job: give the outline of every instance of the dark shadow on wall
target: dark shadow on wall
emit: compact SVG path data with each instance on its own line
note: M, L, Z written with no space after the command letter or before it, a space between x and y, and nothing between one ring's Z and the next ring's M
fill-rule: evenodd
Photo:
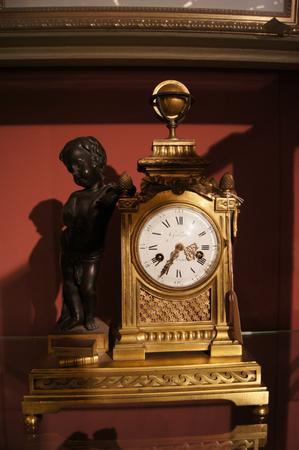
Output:
M94 450L99 449L104 450L121 450L121 448L117 442L117 431L113 428L106 428L95 431L91 440L87 434L79 431L71 434L58 448L58 450L74 450L78 449L87 450Z
M299 140L298 134L282 142L282 134L286 134L286 122L291 123L287 116L291 104L289 100L283 104L281 97L281 76L273 74L265 77L264 82L250 83L248 89L238 82L230 91L204 91L200 100L211 106L201 112L200 121L223 124L247 123L250 127L246 133L233 133L211 147L205 156L211 162L208 172L209 177L226 170L227 166L231 166L235 178L237 193L245 199L239 218L239 235L234 246L236 286L240 304L244 330L270 330L289 327L291 315L291 298L294 207L293 208L294 192L293 165L294 152ZM287 132L291 131L295 124L293 118L293 124Z
M41 237L30 254L28 264L10 276L2 282L2 302L4 335L18 336L27 335L46 335L55 324L56 316L55 302L59 290L60 282L59 257L59 243L62 224L61 219L62 203L54 198L40 202L30 213L29 217Z
M20 420L22 396L28 391L28 374L42 355L46 355L47 349L47 341L37 337L46 334L52 329L56 319L56 309L55 304L60 284L59 257L59 242L62 223L61 222L62 203L55 199L49 199L41 202L34 207L28 216L40 237L29 256L28 263L5 279L1 281L1 303L3 322L3 336L12 336L1 343L1 368L3 372L3 381L0 395L3 399L3 416L4 426L8 427L7 421L16 421L15 425L18 430ZM3 448L14 448L9 443ZM17 440L21 438L22 434L18 433ZM3 435L4 443L8 436ZM17 413L12 415L12 411Z
M280 226L279 219L280 201L279 148L275 141L277 137L273 134L265 137L263 146L260 141L264 131L262 123L255 123L247 132L240 134L232 134L212 147L206 155L207 159L211 161L211 166L208 171L208 175L223 171L229 165L235 177L236 188L238 195L244 199L240 211L238 227L239 233L234 245L235 288L238 296L243 330L271 330L279 328L278 311L280 300L279 288L280 284L279 274L280 258ZM277 130L278 126L277 117L273 117L273 125ZM290 285L286 292L290 299ZM266 140L270 141L268 146ZM268 165L270 159L272 164ZM291 240L292 233L289 234Z
M292 310L293 248L294 230L294 172L293 168L294 152L299 143L298 127L296 125L296 112L292 106L290 93L285 94L282 90L286 89L283 76L278 77L252 94L251 104L255 105L254 118L248 131L240 134L234 133L211 147L205 156L211 163L208 173L211 177L215 173L225 171L227 166L231 166L235 177L237 193L245 199L239 219L239 235L234 246L235 285L239 301L243 330L282 330L291 328ZM287 333L283 339L273 339L275 364L270 372L263 373L264 382L273 389L270 391L271 406L276 412L272 423L277 430L275 448L285 448L287 440L290 363L290 338ZM237 116L243 115L240 100L231 99L230 103L225 105L232 123L237 123ZM258 346L250 348L257 361L264 349ZM226 112L217 109L216 115L220 123ZM248 110L243 116L250 118ZM288 75L284 76L288 83ZM217 100L213 105L217 108ZM234 121L234 110L236 117Z

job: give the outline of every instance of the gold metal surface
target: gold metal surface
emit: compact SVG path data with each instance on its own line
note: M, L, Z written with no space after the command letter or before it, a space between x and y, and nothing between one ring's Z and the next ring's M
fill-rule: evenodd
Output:
M39 423L41 418L39 414L28 414L24 416L24 422L27 433L28 432L35 435L38 430Z
M118 206L121 216L121 238L122 318L117 340L113 349L113 360L105 352L107 348L107 334L95 333L67 335L68 340L78 341L77 350L75 345L65 346L66 336L49 335L49 355L41 367L30 371L30 394L24 397L23 410L28 422L33 421L32 416L73 406L154 403L207 400L227 400L239 405L254 405L259 407L258 414L266 414L270 395L261 380L261 368L257 362L248 357L243 349L237 297L234 290L232 252L232 235L236 235L238 213L242 200L235 194L233 176L225 174L218 185L215 180L208 180L203 173L205 161L195 153L193 140L177 140L172 135L161 143L154 142L152 155L139 161L139 170L145 173L139 194L132 190L132 183L128 174L121 177L124 195L119 199ZM179 288L156 281L143 269L138 250L138 239L147 220L167 206L186 207L203 215L208 228L212 229L217 256L210 263L211 267L198 281ZM169 86L173 80L162 83L168 89L164 115L180 112L182 104L175 99L174 106L171 101L172 92ZM186 262L192 253L194 244L186 246L181 241L173 243L175 248L165 266L182 252ZM72 358L57 361L57 341L61 340L60 351L73 353ZM80 354L82 350L81 339L91 354L87 356Z
M166 190L155 195L150 199L144 202L139 201L138 209L126 211L123 204L121 209L122 219L122 327L120 331L120 339L114 350L114 357L118 359L122 357L118 351L123 344L126 348L125 359L129 358L129 351L132 350L132 358L136 357L134 346L144 347L145 351L171 351L171 344L166 337L175 333L178 337L173 348L174 352L181 349L183 344L185 350L195 351L197 343L198 350L211 350L214 355L241 355L241 346L230 338L231 330L227 316L225 294L229 290L228 266L226 214L227 210L216 205L218 197L214 194L208 198L201 196L194 192L186 191L179 196L170 191ZM136 253L136 244L140 227L146 217L158 208L169 204L188 205L198 209L208 216L219 236L220 250L215 271L199 285L186 289L172 289L159 285L148 278L140 267ZM144 295L139 292L146 292L161 301L183 300L187 306L190 299L202 295L208 288L210 292L210 304L212 323L212 335L211 327L207 327L204 320L186 323L180 320L175 323L166 320L162 323L147 323L146 325L139 320L140 301L144 303ZM190 339L190 332L201 331L210 331L209 338L196 340ZM148 303L148 314L144 308L142 314L146 317L152 317L153 312L150 303ZM229 198L230 208L237 208L236 198ZM193 306L189 302L189 311L185 314L192 315ZM143 354L139 351L139 355Z
M101 359L96 367L59 368L51 356L44 362L43 367L32 370L30 376L30 394L24 397L23 406L24 415L29 416L58 411L64 408L86 405L98 405L154 403L166 403L175 401L222 400L228 400L238 405L268 405L268 391L261 383L261 368L255 361L248 357L212 358L203 353L182 353L178 354L151 355L144 361L113 361L105 354Z
M262 418L263 417L267 416L269 413L269 406L267 405L261 405L256 407L255 406L253 413L254 411L254 414Z
M106 352L108 349L108 337L107 333L98 333L76 334L67 334L52 334L48 336L48 354L54 354L58 356L69 356L73 357L88 356L93 356L98 353Z
M140 292L138 308L138 323L143 324L170 322L174 322L178 323L187 322L210 321L211 317L210 292L210 288L196 297L192 297L182 301L175 301L157 297L141 288ZM159 339L170 339L171 337L169 332L168 335L161 335ZM189 333L188 339L192 339L192 337Z
M168 139L160 139L155 141L154 139L152 148L153 150L153 156L160 157L160 156L173 158L174 157L178 157L180 158L184 156L187 157L195 155L195 141L191 140L173 140L170 144ZM139 165L141 164L139 161Z
M233 291L233 272L230 247L232 227L230 226L231 214L235 217L240 205L239 199L235 194L233 177L229 174L223 175L218 188L216 182L209 182L203 175L205 161L195 153L195 143L191 140L178 140L171 134L167 140L153 142L152 155L138 161L138 169L146 174L141 186L141 192L134 196L134 207L125 199L120 199L122 263L122 323L112 357L117 360L145 359L145 353L156 352L208 350L212 356L230 356L242 354L241 336L236 295ZM139 235L148 220L168 205L180 207L191 207L206 217L217 236L218 246L218 255L211 270L197 284L183 288L168 287L151 278L143 268L138 255ZM178 94L187 95L190 101L190 93L185 86L174 80L167 80L157 85L153 92L154 110L173 130L177 126L176 118L185 116L185 100L181 103ZM208 292L209 298L208 304L204 308L208 315L198 315L194 321L194 302L189 300L202 298L203 292ZM184 303L178 304L179 300Z
M184 99L176 96L175 93L181 93L189 95L191 94L185 85L175 80L168 80L158 84L155 88L152 95L156 96L160 93L169 93L173 94L162 98L160 103L155 102L153 105L154 110L159 117L162 118L167 117L168 119L173 118L177 118L181 114L185 107L185 103Z
M97 364L99 360L99 356L95 354L94 356L73 357L69 358L60 358L58 362L60 367L71 367L84 366Z
M177 141L176 135L175 131L178 123L182 121L189 110L192 102L191 96L189 91L185 85L175 80L167 80L157 85L154 90L152 96L152 105L154 110L158 117L166 122L169 130L168 140ZM169 143L163 146L156 145L156 149L152 149L154 153L160 154L160 151L164 154L168 156L176 156L183 155L189 150L188 146L180 144L179 149L172 145L172 153L168 153L167 150ZM181 154L177 154L179 150ZM159 147L163 147L160 150Z

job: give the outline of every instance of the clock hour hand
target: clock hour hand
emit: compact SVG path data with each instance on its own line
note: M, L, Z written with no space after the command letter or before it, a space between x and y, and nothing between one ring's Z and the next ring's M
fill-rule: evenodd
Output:
M172 265L174 261L179 255L180 251L184 249L184 248L183 244L180 243L175 246L175 250L171 252L170 257L165 264L161 271L159 278L163 276L165 273L167 274L171 265Z

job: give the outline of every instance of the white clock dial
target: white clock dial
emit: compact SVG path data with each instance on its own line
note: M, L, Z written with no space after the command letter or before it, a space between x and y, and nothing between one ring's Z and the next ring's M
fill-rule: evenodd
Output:
M188 206L175 204L175 206L168 206L158 209L144 221L139 230L137 241L137 252L139 263L148 276L154 281L167 287L176 288L189 288L206 280L213 272L218 262L221 248L217 230L207 215L197 209Z

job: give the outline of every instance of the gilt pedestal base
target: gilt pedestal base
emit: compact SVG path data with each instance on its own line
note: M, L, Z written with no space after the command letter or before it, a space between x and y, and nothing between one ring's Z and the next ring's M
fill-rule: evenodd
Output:
M185 402L205 400L228 400L239 406L248 405L258 406L267 405L269 400L269 394L267 388L261 384L261 368L258 363L248 356L232 357L210 357L204 353L196 352L181 356L177 354L157 354L149 355L145 361L113 361L107 354L103 354L96 365L91 366L62 368L57 366L56 358L51 355L47 357L40 368L33 369L29 376L30 394L23 397L23 412L27 426L32 422L34 417L39 417L46 413L56 412L66 408L89 406L166 403L177 402Z

